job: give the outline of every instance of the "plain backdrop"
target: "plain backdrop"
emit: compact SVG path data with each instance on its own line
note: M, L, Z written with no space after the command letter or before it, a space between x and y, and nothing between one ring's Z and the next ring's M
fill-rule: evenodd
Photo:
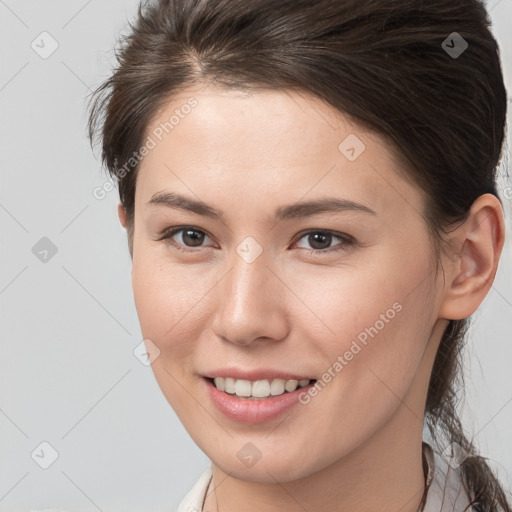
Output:
M172 511L209 462L188 435L161 392L149 366L144 366L133 353L142 339L133 300L130 277L131 264L124 231L117 220L117 189L100 201L92 196L93 188L104 183L106 177L86 138L86 96L110 73L117 34L126 30L139 2L135 0L0 0L0 176L0 333L0 512L23 512L53 508L73 512L143 510L147 512ZM512 285L511 233L508 227L506 245L495 284L476 315L469 339L466 362L467 403L463 411L464 424L510 490L512 486ZM488 4L501 54L508 92L512 90L512 0L491 0ZM502 182L508 226L511 218L512 183ZM510 160L504 159L502 174Z

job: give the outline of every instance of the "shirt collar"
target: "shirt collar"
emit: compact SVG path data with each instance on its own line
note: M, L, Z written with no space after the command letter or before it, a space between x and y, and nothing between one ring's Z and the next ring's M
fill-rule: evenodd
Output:
M448 462L439 452L435 451L429 443L423 441L423 450L424 470L426 464L426 482L425 491L419 512L432 512L459 511L470 510L471 504L462 475L461 467L452 460Z

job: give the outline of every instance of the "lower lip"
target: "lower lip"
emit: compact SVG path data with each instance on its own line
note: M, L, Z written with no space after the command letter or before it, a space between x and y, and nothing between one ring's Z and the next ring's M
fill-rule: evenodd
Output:
M309 384L292 392L288 392L278 396L271 396L265 399L253 400L235 397L217 389L208 379L203 378L211 398L216 407L226 416L239 422L252 424L263 423L279 417L283 413L299 403L299 394L306 392L313 386L315 382Z

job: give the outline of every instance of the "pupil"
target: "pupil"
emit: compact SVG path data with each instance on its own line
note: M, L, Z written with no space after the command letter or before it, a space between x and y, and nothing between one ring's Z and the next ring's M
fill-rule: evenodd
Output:
M330 234L316 233L311 235L310 236L310 242L311 246L317 249L323 249L327 247L319 247L314 244L318 244L318 240L315 239L319 237L326 239L327 237L327 241L330 242L330 238L331 236ZM322 245L321 241L319 245ZM329 244L328 242L327 246L328 248ZM325 244L325 240L323 243Z
M192 240L192 246L200 246L204 238L204 235L198 234L198 232L194 230L185 230L185 236L190 237ZM199 236L190 235L190 233L195 234Z

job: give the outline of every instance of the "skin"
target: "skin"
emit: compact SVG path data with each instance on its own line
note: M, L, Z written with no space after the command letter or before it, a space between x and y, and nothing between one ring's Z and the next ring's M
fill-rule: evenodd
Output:
M469 317L484 299L494 279L504 239L503 213L499 201L489 193L474 202L468 220L451 234L450 253L441 255L442 271L436 274L426 225L421 213L426 205L421 189L400 177L393 149L384 139L365 130L316 97L303 92L258 91L250 94L214 86L184 90L161 109L147 127L147 135L193 95L199 103L141 162L136 188L132 278L135 301L143 335L158 347L161 355L151 364L159 386L194 441L212 461L214 481L205 503L205 511L386 511L417 512L424 487L421 446L426 393L436 351L448 320ZM320 378L362 331L376 322L397 301L403 308L307 405L299 404L281 418L259 425L241 424L222 415L210 400L200 374L229 365L247 369L268 367ZM280 221L271 218L276 207L324 197L338 197L370 207L377 215L354 211L342 211ZM225 213L223 221L160 205L146 206L153 193L170 191L198 199ZM171 239L191 252L180 252L164 240L157 240L163 231L174 226L193 226L199 237L198 247L182 230ZM355 161L349 161L337 147L350 134L355 134L367 146ZM249 264L235 250L246 236L252 236L264 251ZM249 441L263 454L255 465L246 468L236 454ZM334 233L331 239L317 241L299 233L307 230L328 230ZM355 246L346 245L336 234L348 234L358 242ZM125 211L120 204L118 211L121 224L127 228ZM324 248L332 252L314 256L306 253Z

